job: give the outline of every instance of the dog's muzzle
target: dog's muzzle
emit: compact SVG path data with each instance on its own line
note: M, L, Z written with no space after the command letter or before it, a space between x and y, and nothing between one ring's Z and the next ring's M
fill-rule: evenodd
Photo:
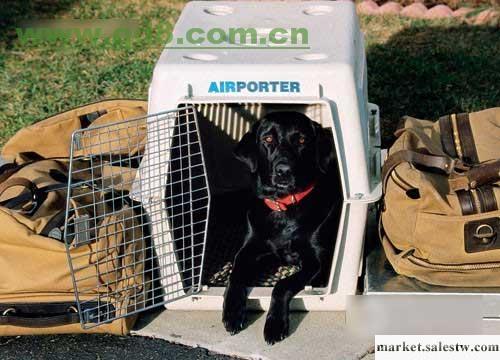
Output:
M282 162L279 163L274 166L273 177L273 183L276 187L281 188L287 188L295 186L295 179L293 175L292 167L289 164Z

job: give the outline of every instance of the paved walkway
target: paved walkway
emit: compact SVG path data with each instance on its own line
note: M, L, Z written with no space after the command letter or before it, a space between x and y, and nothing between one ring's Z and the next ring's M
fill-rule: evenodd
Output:
M270 359L277 360L314 359L318 360L329 359L340 359L344 360L357 359L369 360L374 358L371 352L373 343L361 340L349 335L345 328L345 315L341 313L323 312L293 313L290 326L292 333L290 337L277 344L270 346L264 342L262 333L265 319L265 313L256 313L249 316L249 327L235 336L230 336L224 329L220 319L222 313L215 311L193 311L189 312L179 311L164 311L159 313L153 313L141 320L138 330L134 331L135 335L145 336L164 339L171 342L194 347L201 347L214 352L249 359Z

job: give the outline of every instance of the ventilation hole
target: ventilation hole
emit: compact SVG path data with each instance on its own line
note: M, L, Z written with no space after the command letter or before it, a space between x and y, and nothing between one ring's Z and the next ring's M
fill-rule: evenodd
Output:
M320 60L328 58L328 55L323 53L309 53L311 54L306 54L300 55L295 57L296 60L307 61L309 61Z
M231 7L229 6L217 5L219 6L214 6L204 9L204 12L211 15L218 16L224 16L232 14L235 10Z
M414 199L420 199L420 195L419 190L414 188L415 189L410 189L406 191L406 194L409 198Z
M200 53L196 53L194 54L184 55L183 57L190 60L205 61L214 61L218 59L217 55Z
M312 16L319 16L327 14L333 11L332 7L323 5L318 5L316 6L312 6L305 9L303 11L304 14Z

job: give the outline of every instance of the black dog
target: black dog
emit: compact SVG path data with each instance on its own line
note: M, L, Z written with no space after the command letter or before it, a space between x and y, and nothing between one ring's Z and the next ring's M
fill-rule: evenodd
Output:
M234 334L243 329L246 317L247 288L259 274L258 260L270 255L277 257L282 264L299 266L300 270L289 277L279 281L274 288L263 335L267 343L272 344L286 338L289 330L289 307L291 299L307 285L326 272L328 277L342 198L331 131L326 130L303 114L296 112L273 112L254 125L249 133L245 134L235 150L235 156L248 165L252 174L256 198L247 215L247 230L244 244L235 257L233 268L224 297L223 322L227 331Z

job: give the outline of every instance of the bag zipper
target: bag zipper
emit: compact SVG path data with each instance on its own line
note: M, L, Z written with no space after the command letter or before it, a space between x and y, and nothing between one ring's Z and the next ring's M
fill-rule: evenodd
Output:
M403 258L407 258L411 262L416 265L436 270L479 270L500 268L500 262L495 262L472 264L440 264L432 263L420 258L413 256L412 254L408 254Z

